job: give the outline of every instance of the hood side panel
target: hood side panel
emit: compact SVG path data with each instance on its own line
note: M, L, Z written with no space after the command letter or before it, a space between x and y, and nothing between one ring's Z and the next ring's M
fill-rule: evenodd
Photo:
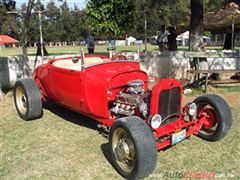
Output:
M108 109L108 102L113 99L108 97L109 90L112 92L110 96L115 97L118 91L125 88L128 81L136 79L142 79L145 83L145 87L147 90L147 77L146 73L140 70L139 63L133 62L112 62L98 65L91 67L85 69L84 82L85 102L88 106L88 108L91 114L97 117L105 118L109 118L110 115Z

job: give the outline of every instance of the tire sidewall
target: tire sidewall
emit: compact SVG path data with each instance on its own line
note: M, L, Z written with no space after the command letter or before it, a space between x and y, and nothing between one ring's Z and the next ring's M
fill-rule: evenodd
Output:
M149 126L140 118L135 116L130 116L132 117L127 117L118 119L112 126L110 130L109 139L110 157L112 161L113 162L111 162L118 173L124 177L128 179L137 179L145 177L149 175L154 169L156 165L157 157L156 142L152 134L152 132ZM119 128L121 128L125 130L128 135L131 139L135 149L135 156L136 160L135 165L132 170L130 173L123 171L116 161L117 158L116 158L112 148L112 139L114 131Z
M202 104L207 104L211 106L214 110L215 111L218 123L216 131L213 134L209 135L201 134L203 133L199 132L198 136L204 139L211 141L215 141L219 140L225 136L230 128L232 123L232 117L230 109L228 105L225 101L224 99L219 96L213 94L209 94L211 95L201 96L194 100L194 101L197 105L197 107Z
M27 121L29 120L33 120L42 117L43 113L42 106L41 92L38 86L35 81L31 78L27 78L25 79L21 79L16 82L14 86L14 100L15 106L17 110L19 116L23 119ZM18 106L17 103L16 91L18 87L22 87L23 89L27 104L26 111L24 114L20 111Z

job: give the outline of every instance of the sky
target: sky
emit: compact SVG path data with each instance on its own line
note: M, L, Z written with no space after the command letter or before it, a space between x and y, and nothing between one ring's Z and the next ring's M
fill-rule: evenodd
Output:
M74 3L75 4L81 9L85 7L86 5L86 0L64 0L67 1L69 7L72 8L74 7ZM56 3L56 5L60 6L63 3L58 0L41 0L41 2L45 5L50 2L52 1ZM29 1L27 0L14 0L16 1L16 5L17 9L19 9L23 3L27 3Z

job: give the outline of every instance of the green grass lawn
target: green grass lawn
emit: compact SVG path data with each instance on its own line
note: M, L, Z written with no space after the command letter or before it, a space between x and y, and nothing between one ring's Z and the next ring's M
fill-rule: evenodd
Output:
M79 54L80 52L80 46L60 46L58 47L48 47L46 48L49 54L52 55L71 54ZM4 48L6 49L2 49L2 55L0 52L0 56L19 56L23 53L22 52L21 48ZM131 45L133 46L117 46L116 52L127 52L131 51L135 52L137 48L135 45ZM99 54L106 53L107 53L107 49L106 46L102 46L98 45L95 49L95 53ZM35 49L37 48L28 48L28 51L29 55L35 55L37 50ZM148 48L149 51L156 51L158 50L158 46L149 45ZM85 45L84 48L84 52L87 53L87 49ZM143 50L145 46L141 46L141 50Z
M0 126L1 136L0 144L1 150L0 176L5 180L22 179L115 179L122 179L119 175L113 168L104 156L107 152L107 146L108 140L105 133L97 127L97 123L95 121L54 105L49 106L49 108L44 110L44 115L41 119L27 122L20 119L15 109L11 93L4 96L4 100L0 104L1 122ZM216 90L216 93L224 97L229 103L231 107L233 115L233 125L231 130L227 137L218 142L208 142L194 136L184 141L173 147L158 153L158 157L157 166L152 175L146 179L180 179L178 178L161 178L167 173L171 174L175 173L214 173L220 176L224 176L223 180L228 179L227 177L233 177L231 179L240 179L240 134L240 105L239 100L240 92L234 90L230 92ZM189 95L184 99L191 100L196 97Z
M50 55L54 55L71 54L79 54L80 50L80 46L60 46L58 47L46 47L47 50ZM20 48L3 48L5 49L0 49L0 57L15 56L21 56L22 54L22 49ZM132 46L117 46L116 52L135 52L137 51L137 47L134 45L130 45ZM94 52L98 54L107 53L107 49L106 46L102 45L103 46L97 45ZM156 45L148 45L147 47L150 52L154 51L158 51L158 46ZM36 48L32 47L34 48L28 48L28 51L29 55L35 55L37 51ZM217 49L219 50L223 48L221 47L214 47L210 46L206 48L209 49ZM177 49L182 50L186 50L189 48L187 47L180 47ZM141 51L145 50L144 49L144 45L141 45ZM87 53L87 49L85 45L84 50L84 52ZM238 49L240 48L235 48Z

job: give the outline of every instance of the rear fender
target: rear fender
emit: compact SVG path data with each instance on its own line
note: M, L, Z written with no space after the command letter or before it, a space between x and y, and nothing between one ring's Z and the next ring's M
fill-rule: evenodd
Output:
M43 101L46 101L48 99L48 95L43 85L43 84L40 79L37 75L36 71L33 76L34 81L35 81L39 88L41 92L41 96L43 97L41 97Z

